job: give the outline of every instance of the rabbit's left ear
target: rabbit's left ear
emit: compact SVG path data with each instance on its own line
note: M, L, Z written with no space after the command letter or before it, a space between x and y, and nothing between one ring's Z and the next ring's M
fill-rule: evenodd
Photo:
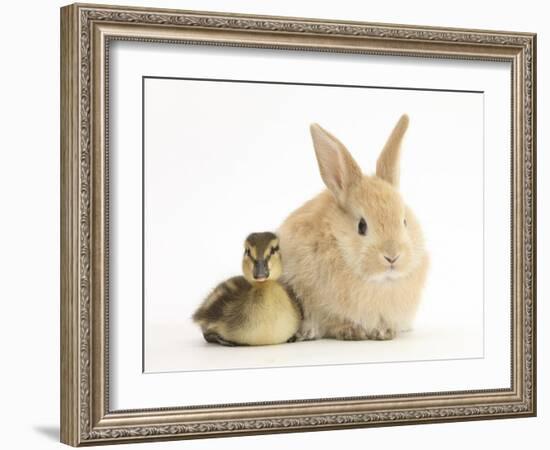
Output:
M399 187L399 175L400 167L399 163L400 157L400 150L403 137L408 127L409 121L408 115L403 114L395 126L384 147L377 161L376 175L396 187Z

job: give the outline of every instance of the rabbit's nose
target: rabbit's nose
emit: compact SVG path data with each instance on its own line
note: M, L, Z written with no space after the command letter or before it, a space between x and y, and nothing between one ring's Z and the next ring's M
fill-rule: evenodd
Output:
M399 258L400 256L399 254L393 257L394 258L384 255L384 259L390 263L390 264L394 264Z

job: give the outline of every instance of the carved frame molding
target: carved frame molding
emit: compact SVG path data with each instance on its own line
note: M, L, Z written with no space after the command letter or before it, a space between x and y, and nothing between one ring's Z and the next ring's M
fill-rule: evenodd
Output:
M534 34L351 22L75 4L61 8L61 441L73 446L134 441L318 430L336 428L530 416L536 415L536 216L536 38ZM312 400L129 411L110 411L108 391L108 185L108 71L109 43L114 39L281 49L413 56L418 57L510 61L512 69L512 186L512 356L511 360L512 384L510 389Z

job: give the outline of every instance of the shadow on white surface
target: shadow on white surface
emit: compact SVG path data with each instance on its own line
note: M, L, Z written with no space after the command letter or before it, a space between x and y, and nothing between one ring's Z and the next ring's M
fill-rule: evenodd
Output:
M33 426L34 431L35 431L50 440L59 442L60 438L60 431L59 426L49 425L37 425Z

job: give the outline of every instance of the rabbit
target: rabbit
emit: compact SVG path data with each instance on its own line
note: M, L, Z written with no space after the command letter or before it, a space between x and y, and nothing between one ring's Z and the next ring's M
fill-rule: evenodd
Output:
M410 330L419 304L429 265L429 258L420 224L399 193L399 162L401 143L409 122L408 115L403 115L396 124L377 161L376 174L369 176L364 174L344 145L336 138L317 124L312 124L310 130L321 176L327 189L305 203L286 218L277 231L280 241L280 248L285 261L282 280L292 288L302 303L304 318L297 336L298 340L329 338L344 340L393 340L397 332Z

